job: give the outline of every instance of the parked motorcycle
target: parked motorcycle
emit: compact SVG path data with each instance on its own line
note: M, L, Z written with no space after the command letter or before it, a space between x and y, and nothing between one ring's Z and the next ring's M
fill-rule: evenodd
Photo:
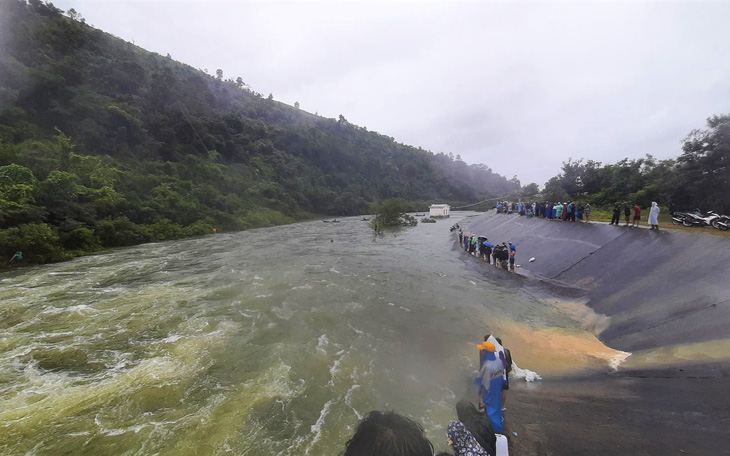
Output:
M718 220L716 220L714 225L713 226L713 227L723 231L726 231L730 229L730 216L724 215L720 215Z
M712 211L708 211L707 215L703 216L698 212L694 213L676 212L672 215L672 223L676 225L683 225L687 227L698 226L712 226L713 228L722 230L728 226L728 221L723 221L723 217Z
M672 223L675 225L683 225L687 227L696 226L702 226L703 222L695 214L683 212L674 212L672 215Z

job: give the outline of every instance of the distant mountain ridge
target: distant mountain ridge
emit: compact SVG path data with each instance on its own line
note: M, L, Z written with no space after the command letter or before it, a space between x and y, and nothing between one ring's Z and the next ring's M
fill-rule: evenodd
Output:
M83 227L103 246L136 243L130 239L117 243L101 232L99 223L113 221L148 227L166 223L178 230L194 225L237 229L281 223L301 218L303 213L358 214L367 212L368 203L385 198L400 197L411 201L469 203L519 190L519 181L510 181L483 165L468 165L442 153L437 154L395 142L393 138L350 124L342 115L338 120L320 117L262 96L249 89L240 77L226 80L220 70L214 76L151 52L85 24L75 10L66 14L41 0L2 0L0 7L0 167L18 166L31 171L32 177L18 168L0 170L0 196L4 201L0 214L0 230L28 224L47 224L60 239ZM176 237L175 232L152 234L142 232L138 240Z

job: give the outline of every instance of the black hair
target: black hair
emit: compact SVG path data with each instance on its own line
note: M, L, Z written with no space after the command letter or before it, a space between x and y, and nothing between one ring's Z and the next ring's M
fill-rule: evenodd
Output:
M484 336L484 340L485 342L488 341L488 340L491 335L492 334L488 334Z
M498 337L495 336L495 338L500 345L503 345L502 340Z
M423 427L410 419L391 411L371 411L361 420L353 436L345 445L345 449L341 456L433 456L434 452L433 446L429 440L425 437Z

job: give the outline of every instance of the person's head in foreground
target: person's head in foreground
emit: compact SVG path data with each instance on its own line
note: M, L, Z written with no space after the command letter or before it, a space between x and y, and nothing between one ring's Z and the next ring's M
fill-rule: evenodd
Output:
M422 426L410 419L391 411L370 411L360 422L352 438L345 445L346 449L341 456L433 456L434 452L433 445L425 436Z

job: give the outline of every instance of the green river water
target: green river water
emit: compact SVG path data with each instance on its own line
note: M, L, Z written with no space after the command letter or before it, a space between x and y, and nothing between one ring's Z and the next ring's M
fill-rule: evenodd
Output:
M348 218L337 224L314 222L134 247L54 265L24 268L0 274L0 454L15 455L336 455L352 433L359 417L369 410L391 408L421 421L438 449L445 447L445 426L455 417L454 404L465 395L477 395L469 388L476 369L476 344L486 332L501 335L519 365L544 375L606 365L614 353L594 340L590 313L578 303L563 303L524 286L525 279L487 266L457 250L449 227L457 218L375 236L360 218ZM567 337L574 351L552 357L546 354Z

